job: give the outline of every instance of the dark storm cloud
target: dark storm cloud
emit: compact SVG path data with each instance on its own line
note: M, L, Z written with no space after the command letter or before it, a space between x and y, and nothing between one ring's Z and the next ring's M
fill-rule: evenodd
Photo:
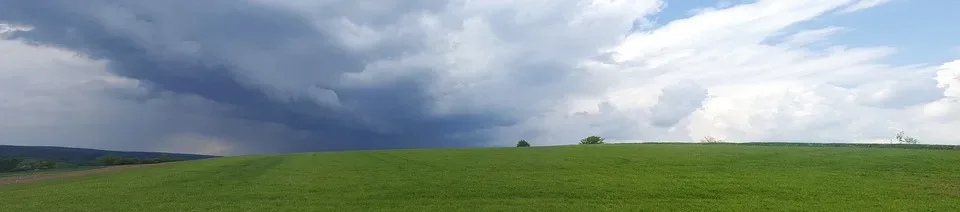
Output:
M433 81L432 76L402 77L387 83L361 87L343 85L340 79L343 74L363 71L370 57L384 57L404 51L397 49L387 49L383 52L358 53L344 49L328 31L316 30L313 20L291 12L281 6L231 0L185 1L130 0L126 1L93 0L0 0L0 20L30 26L34 30L17 32L11 37L38 45L53 46L78 52L89 57L108 61L110 71L116 75L140 80L151 93L171 93L201 97L229 109L220 111L224 119L242 119L257 122L281 124L292 131L305 131L306 136L259 141L242 145L269 147L278 151L301 151L327 149L359 149L470 146L480 146L490 139L479 130L513 123L514 119L489 112L438 116L428 113L432 98L424 90ZM304 97L308 89L332 90L342 107L332 106ZM436 7L430 0L401 7L408 12L418 10L415 6ZM373 24L390 20L390 16L373 16L359 18ZM399 49L412 47L399 45ZM136 98L153 98L148 95ZM334 15L339 10L329 10Z

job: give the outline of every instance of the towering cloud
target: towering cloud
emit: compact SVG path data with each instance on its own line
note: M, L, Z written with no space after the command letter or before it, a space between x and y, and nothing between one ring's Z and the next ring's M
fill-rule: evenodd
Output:
M795 24L829 14L844 14L879 5L885 1L821 0L812 2L766 1L706 10L686 19L657 23L653 17L668 4L655 0L590 1L586 0L534 1L210 0L206 1L104 0L0 0L0 24L4 40L0 40L0 107L5 121L0 129L6 143L81 146L109 148L231 154L348 149L493 146L507 144L521 138L536 139L534 143L558 144L575 142L577 135L602 134L618 140L689 139L711 134L748 139L810 138L825 139L852 139L865 132L873 137L886 134L857 125L912 122L918 111L940 110L930 105L951 94L948 71L941 71L939 89L933 77L933 66L885 66L880 59L893 53L890 47L842 48L813 48L846 27L824 27L793 33ZM868 118L848 112L867 108L895 115ZM789 31L794 34L779 43L769 41Z

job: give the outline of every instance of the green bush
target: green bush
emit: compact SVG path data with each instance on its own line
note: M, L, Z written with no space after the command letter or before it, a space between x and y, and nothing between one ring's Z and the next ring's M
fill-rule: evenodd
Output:
M603 144L605 139L601 137L597 136L590 136L586 138L585 138L580 141L580 144Z
M516 147L529 147L531 146L528 142L524 140L520 140L516 145Z
M0 157L0 172L14 171L22 161L22 159L10 157Z

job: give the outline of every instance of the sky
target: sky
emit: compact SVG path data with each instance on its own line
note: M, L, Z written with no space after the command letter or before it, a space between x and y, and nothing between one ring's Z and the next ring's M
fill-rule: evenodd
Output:
M373 149L513 146L521 138L535 145L573 145L585 136L600 135L613 142L662 141L696 141L709 135L731 141L859 142L889 142L900 130L926 144L960 144L954 131L960 128L960 53L959 2L942 0L720 0L673 1L651 0L485 0L168 0L54 0L40 1L0 0L0 133L0 144L84 147L118 150L159 151L223 155Z

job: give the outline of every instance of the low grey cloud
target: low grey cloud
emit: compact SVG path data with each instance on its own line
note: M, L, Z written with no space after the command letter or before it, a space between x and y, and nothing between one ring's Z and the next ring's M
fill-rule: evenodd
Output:
M457 146L472 146L477 141L484 141L483 135L470 135L472 130L509 123L509 118L481 112L449 115L430 115L426 109L431 100L424 89L433 79L428 75L395 78L388 82L362 87L343 85L342 74L363 71L367 58L388 55L360 54L341 47L330 33L316 28L314 21L273 5L232 1L50 1L1 1L0 20L32 26L33 30L14 32L12 37L32 44L72 50L92 59L105 61L109 73L139 81L138 92L117 91L112 97L133 101L175 104L185 97L199 98L205 115L226 126L238 121L281 125L283 132L301 131L308 135L300 139L278 138L263 138L264 145L277 151ZM150 136L136 131L118 129L107 133ZM234 127L216 136L228 135L245 127ZM178 113L179 109L173 108L165 113ZM139 140L126 136L129 143Z
M0 19L14 24L31 26L33 30L12 32L9 38L34 45L69 50L91 60L103 61L109 74L137 81L136 87L112 89L110 102L121 105L154 103L176 105L188 97L204 103L195 105L208 120L223 129L182 129L178 131L244 140L231 134L261 125L279 126L270 135L296 134L300 137L258 138L260 143L233 142L238 146L269 151L485 146L493 139L483 130L510 125L565 96L589 90L563 83L576 79L574 59L590 55L588 49L597 47L594 42L564 43L563 51L543 52L550 49L526 47L502 50L500 55L467 52L454 63L444 63L441 54L456 56L457 49L443 49L440 42L473 45L462 48L488 48L500 45L501 40L542 40L545 32L532 34L509 19L469 20L461 25L444 19L457 13L444 1L391 2L351 1L203 1L26 1L1 0ZM457 41L450 27L477 32L463 36L481 36L487 32L499 39L469 43ZM180 125L177 121L131 120L127 117L99 116L102 121L116 123L148 123L152 125ZM137 140L153 141L135 136L156 136L121 128L104 134L119 135L133 149ZM494 76L471 76L470 69L505 69ZM128 111L134 113L176 114L184 109L167 107L156 111ZM528 57L522 60L506 57L519 54L542 55L536 59ZM562 21L573 17L542 17ZM413 39L434 36L436 40ZM165 130L155 129L155 133L164 134ZM470 64L469 59L483 63Z

